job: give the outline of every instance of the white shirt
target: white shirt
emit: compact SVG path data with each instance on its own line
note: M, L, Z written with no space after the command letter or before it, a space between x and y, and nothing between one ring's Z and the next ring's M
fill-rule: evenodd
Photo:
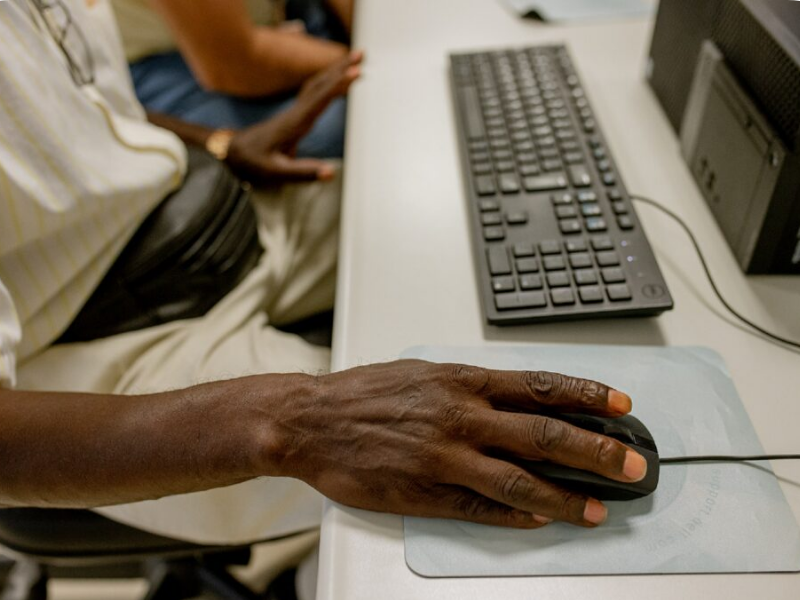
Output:
M72 79L65 56L29 0L0 1L0 148L0 386L14 386L16 362L25 360L52 343L66 329L145 216L182 181L186 162L186 149L174 135L149 124L134 94L112 13L107 0L63 0L76 24L85 34L95 65L95 84L79 87Z

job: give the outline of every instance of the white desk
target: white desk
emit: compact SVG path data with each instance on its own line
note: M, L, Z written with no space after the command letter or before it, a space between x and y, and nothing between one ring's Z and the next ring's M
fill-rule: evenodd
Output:
M680 158L676 138L643 78L651 23L634 21L557 28L517 20L494 0L360 0L357 4L357 46L368 51L364 74L351 93L347 146L347 167L334 347L334 369L342 369L364 363L392 359L409 346L421 344L473 345L510 342L707 345L724 355L767 452L800 451L800 357L759 340L735 325L713 296L685 235L663 216L644 206L638 209L676 302L675 310L654 319L557 324L498 330L484 325L477 292L447 74L447 51L567 41L629 191L651 196L672 207L692 223L724 293L742 311L768 328L800 339L800 280L787 278L744 278ZM485 579L423 579L406 568L401 518L328 505L324 516L318 600L372 600L580 598L584 599L761 598L795 600L800 596L800 575L670 576ZM775 464L796 515L800 519L800 463Z

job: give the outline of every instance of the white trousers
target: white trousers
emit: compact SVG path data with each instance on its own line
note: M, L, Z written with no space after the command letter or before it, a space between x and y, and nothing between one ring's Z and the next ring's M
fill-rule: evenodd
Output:
M330 350L305 343L302 339L274 328L332 308L338 238L340 179L334 181L292 185L257 193L254 200L260 223L259 233L266 251L260 263L244 281L202 318L173 323L92 342L54 346L19 367L19 389L124 394L139 394L182 388L200 383L260 373L289 372L324 373L330 369ZM319 527L323 498L306 484L294 479L262 478L230 487L97 510L101 515L150 532L203 544L234 544L267 539ZM213 423L208 423L208 433L213 436Z

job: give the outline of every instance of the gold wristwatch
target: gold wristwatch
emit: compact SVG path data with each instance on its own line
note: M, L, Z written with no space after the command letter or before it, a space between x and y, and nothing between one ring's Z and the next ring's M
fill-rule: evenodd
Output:
M205 145L205 149L216 158L221 161L225 161L228 156L231 144L236 132L230 129L218 129L211 134L207 139Z

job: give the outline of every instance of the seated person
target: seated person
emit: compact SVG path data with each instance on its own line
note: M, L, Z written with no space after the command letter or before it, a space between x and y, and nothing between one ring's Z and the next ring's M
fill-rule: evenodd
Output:
M350 26L352 0L146 0L111 0L117 16L138 97L148 110L169 114L191 122L214 128L242 128L270 117L290 106L299 87L310 77L348 54L346 40ZM343 156L345 100L336 99L298 146L298 156L327 158ZM296 20L287 23L284 12Z
M322 494L346 505L393 513L458 519L532 529L556 519L587 527L601 524L607 512L599 501L552 485L497 457L507 454L568 464L627 482L644 477L645 460L620 443L546 417L547 410L618 416L630 412L631 398L600 383L541 372L506 372L412 361L371 365L328 375L330 352L274 328L331 307L337 242L338 180L328 166L291 158L293 147L331 100L342 95L359 74L360 54L351 54L308 81L292 108L270 121L239 131L227 139L227 160L233 170L261 184L253 200L265 254L243 282L203 316L86 342L54 345L149 212L183 182L187 149L173 133L149 123L131 88L108 0L11 0L0 6L0 161L0 506L93 507L112 519L162 535L207 544L247 543L303 531L320 524ZM165 117L157 120L191 143L206 144L213 131ZM284 183L298 174L318 179L304 184Z

